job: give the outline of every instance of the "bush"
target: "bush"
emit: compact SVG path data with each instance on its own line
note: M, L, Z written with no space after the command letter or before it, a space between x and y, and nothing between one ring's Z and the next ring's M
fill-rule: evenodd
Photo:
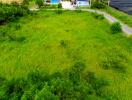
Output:
M86 76L86 79L89 84L91 84L91 85L97 96L101 96L101 89L109 85L109 81L101 77L102 78L97 78L97 76L92 72L88 72Z
M24 6L19 5L15 3L11 4L13 5L5 4L0 4L0 24L5 23L3 22L11 21L17 18L18 17L20 17L28 14L29 12L28 8Z
M111 26L111 33L114 34L118 33L122 31L121 26L119 22L115 22L117 23L113 23Z
M101 78L97 78L94 74L95 73L89 73L87 77L86 75L86 78L82 77L85 76L80 73L85 69L85 64L81 62L76 62L73 67L70 71L67 71L68 74L64 75L66 73L58 73L60 72L51 75L42 73L41 72L37 70L33 71L28 74L27 78L22 78L7 80L0 86L0 99L5 100L10 100L8 99L15 100L39 100L43 99L50 100L50 99L57 100L66 100L70 98L70 99L75 100L86 100L89 98L101 98L100 92L99 91L103 88L108 85L106 81L105 80ZM3 79L2 80L3 82Z
M3 97L2 95L3 98L1 99L5 99L3 100L8 99L16 99L16 100L21 98L22 94L23 96L24 90L25 89L27 82L23 79L19 78L17 79L13 79L6 81L3 85L3 89L2 87L3 91L2 89L3 93Z
M58 5L58 8L62 8L62 4L60 2Z
M36 0L36 4L40 7L44 5L44 0Z
M99 19L100 20L104 19L104 16L101 14L99 14L95 12L96 13L92 13L92 15L95 19Z
M7 30L3 28L3 29L0 30L0 35L1 37L5 37L5 36L7 32Z
M93 2L92 4L92 8L102 9L106 8L106 5L100 2Z
M60 46L64 48L68 47L68 41L65 40L61 40L60 42Z

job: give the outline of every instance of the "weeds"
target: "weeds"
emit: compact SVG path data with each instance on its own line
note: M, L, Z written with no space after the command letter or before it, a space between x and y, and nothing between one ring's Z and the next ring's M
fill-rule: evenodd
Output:
M118 52L114 52L116 53L111 53L107 54L107 57L103 60L101 65L103 68L109 70L107 69L112 69L119 72L126 72L126 67L124 63L126 63L127 60L125 56L122 54Z
M104 18L105 17L101 14L99 14L95 12L96 13L91 13L94 18L96 19L103 20Z
M111 33L113 34L120 33L122 31L120 23L116 22L117 23L113 23L111 26Z
M67 41L65 40L61 40L60 42L60 46L66 48L68 45Z
M50 75L48 74L44 74L37 70L29 73L27 78L26 79L22 79L20 78L16 79L6 80L6 83L1 85L3 85L3 87L1 91L3 92L3 95L1 95L1 99L18 99L16 100L23 99L34 99L38 100L43 98L49 100L52 98L53 99L68 99L66 98L80 99L78 98L84 99L88 98L90 95L94 95L97 98L99 98L97 94L96 96L93 91L99 92L98 91L98 89L102 89L101 88L106 86L107 85L105 81L97 78L93 75L90 76L88 73L88 80L83 78L81 72L82 71L84 70L85 64L81 62L76 62L78 63L75 63L73 70L67 72L69 76L63 75L63 73L54 74ZM79 79L77 78L78 76L79 78Z

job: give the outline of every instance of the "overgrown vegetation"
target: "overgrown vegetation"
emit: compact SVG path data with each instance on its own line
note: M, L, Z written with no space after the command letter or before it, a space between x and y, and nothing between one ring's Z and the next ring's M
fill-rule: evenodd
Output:
M122 30L121 26L119 22L116 22L111 25L111 30L112 34L120 33Z
M59 73L60 72L50 75L46 73L41 73L39 70L31 71L25 79L24 78L20 78L7 80L1 80L3 81L1 85L0 94L0 99L14 99L21 100L19 99L25 100L30 99L34 99L38 100L43 99L49 100L54 99L58 100L62 99L64 100L69 98L72 99L81 99L98 98L102 98L101 91L99 91L103 88L104 88L109 85L109 82L101 78L98 78L94 73L88 72L89 73L85 76L82 76L82 73L86 66L85 67L85 63L81 62L76 62L72 68L68 71L67 69L65 72Z
M128 25L132 27L132 15L129 15L125 13L110 7L105 7L107 8L103 10L105 11L118 19Z
M26 6L17 4L18 3L12 3L11 5L7 4L4 4L0 3L0 24L5 23L3 22L11 21L19 17L21 17L27 15L29 12L28 8Z
M13 99L19 100L34 99L38 100L45 99L61 99L65 100L70 98L74 99L89 100L121 100L132 100L131 94L132 80L131 81L132 69L132 65L131 61L132 57L132 48L131 46L132 42L131 38L124 37L122 34L111 34L110 30L111 26L105 19L102 19L102 15L96 15L86 12L64 11L60 14L56 11L49 11L43 9L27 16L22 17L18 20L0 26L0 69L0 99Z
M105 19L104 16L105 15L99 14L95 12L96 13L91 13L92 16L96 19L102 20Z
M104 3L95 1L96 2L93 2L91 7L93 8L102 9L106 8L106 5Z
M58 8L62 8L62 3L59 3L58 6Z
M44 6L44 0L36 0L36 4L40 7Z

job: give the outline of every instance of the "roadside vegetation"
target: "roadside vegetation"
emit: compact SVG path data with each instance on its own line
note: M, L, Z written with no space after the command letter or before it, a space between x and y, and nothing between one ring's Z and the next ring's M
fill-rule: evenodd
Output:
M118 19L124 23L132 27L132 15L128 15L128 14L123 12L111 7L109 7L107 2L109 1L107 0L102 0L104 1L96 0L92 0L92 4L91 8L96 9L100 9L98 10L104 11L108 13L114 17Z
M108 7L105 9L103 10L105 11L113 16L126 24L132 27L132 15L129 15L125 13L110 7Z

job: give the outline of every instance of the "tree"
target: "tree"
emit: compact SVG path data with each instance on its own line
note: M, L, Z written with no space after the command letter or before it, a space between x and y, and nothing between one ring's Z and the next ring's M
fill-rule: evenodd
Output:
M36 0L36 4L40 7L44 5L44 0Z

